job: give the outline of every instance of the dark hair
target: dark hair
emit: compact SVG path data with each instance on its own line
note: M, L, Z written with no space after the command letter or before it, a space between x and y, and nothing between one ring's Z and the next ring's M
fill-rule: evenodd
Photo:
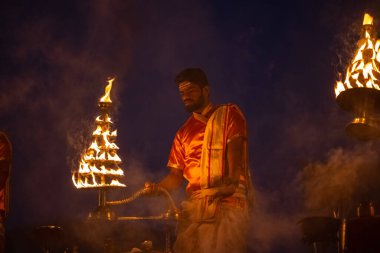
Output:
M199 85L202 87L207 86L208 84L207 76L206 75L201 68L187 68L183 70L178 74L177 75L175 79L175 82L177 85L181 83L181 82L188 81L195 84Z

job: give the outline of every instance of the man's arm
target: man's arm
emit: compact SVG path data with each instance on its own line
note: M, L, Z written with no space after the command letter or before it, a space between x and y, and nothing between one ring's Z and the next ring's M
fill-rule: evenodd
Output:
M237 136L230 140L227 144L227 160L229 172L229 178L231 181L230 183L235 184L233 185L238 186L240 177L240 175L244 175L243 163L243 159L244 143L245 141L243 136Z
M170 192L179 189L182 184L184 180L183 176L181 171L177 170L176 170L172 168L170 173L165 177L161 180L161 182L157 184L155 183L146 182L145 184L145 188L146 188L153 192L156 192L158 186L165 188L165 189Z
M9 171L10 161L8 160L0 160L0 189L5 187L6 181L9 175Z
M171 191L179 189L184 181L184 179L181 171L177 170L171 169L171 172L163 179L161 181L159 184L159 185L169 191Z

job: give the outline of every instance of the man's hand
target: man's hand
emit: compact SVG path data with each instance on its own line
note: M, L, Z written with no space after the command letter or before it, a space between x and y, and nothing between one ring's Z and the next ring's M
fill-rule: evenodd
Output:
M147 194L157 194L158 192L158 190L159 184L152 182L145 182L144 189L145 190Z
M231 185L224 185L220 187L216 187L200 190L192 192L191 198L198 199L203 198L207 196L209 197L211 196L216 198L217 197L226 197L232 195L234 192L235 194L236 186L233 184L229 184Z

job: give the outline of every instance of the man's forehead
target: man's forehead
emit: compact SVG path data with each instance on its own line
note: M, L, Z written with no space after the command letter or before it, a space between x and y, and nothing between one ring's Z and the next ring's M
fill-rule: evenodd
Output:
M185 90L195 86L197 85L188 81L184 81L180 83L179 82L178 88L179 86L179 90Z

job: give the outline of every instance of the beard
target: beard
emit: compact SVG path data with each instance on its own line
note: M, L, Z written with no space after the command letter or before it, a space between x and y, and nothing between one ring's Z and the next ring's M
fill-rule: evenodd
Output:
M186 111L191 112L191 113L196 111L203 107L205 102L205 100L203 96L198 96L200 97L195 100L196 101L191 100L191 103L185 104L184 104Z

